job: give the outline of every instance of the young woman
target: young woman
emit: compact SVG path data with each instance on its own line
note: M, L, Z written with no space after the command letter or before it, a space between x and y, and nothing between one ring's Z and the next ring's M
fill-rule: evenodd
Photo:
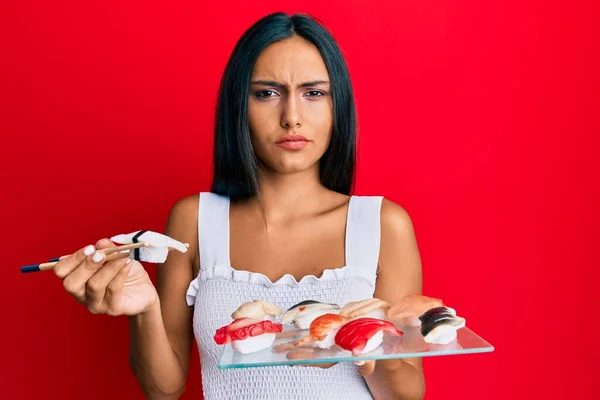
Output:
M171 252L166 262L158 268L156 288L141 264L128 258L107 262L98 250L113 246L106 238L61 261L54 269L67 291L94 313L130 316L131 367L146 397L153 399L177 399L184 392L192 344L195 339L201 358L204 399L418 399L424 397L424 380L420 359L372 361L356 365L351 363L298 367L281 367L217 370L219 348L212 339L217 328L231 322L231 314L241 303L258 299L272 302L284 309L307 299L339 304L375 297L393 304L408 294L421 293L421 263L410 218L401 207L379 196L351 196L355 161L356 124L352 88L345 62L332 36L322 26L307 16L276 13L261 19L244 34L234 50L223 77L216 116L214 152L214 179L211 191L179 200L170 214L165 234L191 245L187 253Z

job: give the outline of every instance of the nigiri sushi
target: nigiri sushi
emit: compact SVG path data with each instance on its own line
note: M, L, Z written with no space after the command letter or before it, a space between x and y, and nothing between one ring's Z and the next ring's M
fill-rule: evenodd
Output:
M251 318L259 320L263 320L267 319L275 322L275 317L281 314L282 310L274 304L266 301L260 300L255 300L253 301L244 303L238 307L238 309L230 316L234 319L247 318Z
M325 314L314 319L310 326L308 335L302 339L296 342L296 346L301 346L312 343L313 347L317 347L323 349L328 349L336 343L334 339L337 332L348 320L345 318L337 314Z
M282 331L282 325L268 320L261 320L250 318L242 318L234 320L231 324L217 329L214 339L219 346L227 343L231 343L233 349L242 354L247 354L263 350L272 346L276 338L276 334Z
M157 232L146 230L139 230L126 234L119 234L111 237L110 241L120 244L128 244L144 242L148 245L130 252L130 258L140 261L152 263L164 263L171 249L177 250L186 254L189 245L186 243L182 243L168 236Z
M324 303L312 300L306 300L291 307L282 315L282 325L292 324L299 329L309 329L312 322L319 316L330 313L335 315L340 309L340 305Z
M395 336L402 336L403 332L397 329L393 324L388 321L374 318L359 318L351 321L342 326L337 332L335 339L335 343L342 348L351 352L355 356L367 353L374 350L382 344L384 331Z
M365 300L349 302L340 310L339 314L349 319L350 320L361 317L367 317L381 319L385 318L386 313L390 306L387 302L376 298L370 298Z
M457 338L457 330L465 326L466 322L464 318L457 316L455 310L443 306L431 309L419 317L421 324L421 328L420 330L425 342L431 344L448 344Z
M389 309L387 315L388 319L395 322L399 322L405 325L412 326L422 326L419 317L428 311L435 308L444 306L442 299L413 294L405 297L398 303Z

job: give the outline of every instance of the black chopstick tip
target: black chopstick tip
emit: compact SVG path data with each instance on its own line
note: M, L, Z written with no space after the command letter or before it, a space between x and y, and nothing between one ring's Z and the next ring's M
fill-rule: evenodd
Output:
M60 261L60 258L56 257L58 258L53 258L48 261L49 262L56 262Z
M38 272L41 271L40 268L39 264L34 264L36 265L30 265L21 267L21 272L24 273Z

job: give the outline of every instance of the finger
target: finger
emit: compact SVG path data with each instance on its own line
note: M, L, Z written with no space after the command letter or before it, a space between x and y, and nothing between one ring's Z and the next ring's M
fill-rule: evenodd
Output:
M55 275L61 279L63 279L79 266L85 259L93 253L97 249L92 245L88 245L71 255L64 257L62 257L54 267L53 270Z
M299 349L297 350L292 350L287 353L286 356L289 360L313 360L318 358L322 358L322 354L313 350L307 350ZM314 367L326 369L332 367L338 363L322 363L318 364L298 364L294 366L309 367Z
M408 317L412 315L413 314L407 311L389 311L387 315L390 320L400 320Z
M295 364L291 366L302 367L310 367L326 369L330 368L337 364L338 363L325 363L321 364Z
M96 248L102 250L106 259L106 262L116 260L122 259L130 256L130 250L124 250L116 252L116 251L112 250L118 247L118 246L108 239L105 238L100 240L96 243Z
M106 261L106 257L100 250L96 250L91 256L86 257L84 261L67 276L64 278L63 283L65 290L75 297L79 302L86 302L86 285L88 281L102 266Z
M86 296L88 307L92 313L102 312L101 308L106 299L105 298L109 290L113 290L116 288L108 289L109 286L113 280L127 264L133 260L130 258L123 258L125 256L121 256L122 258L114 261L105 262L104 266L101 268L90 278L86 284Z
M107 307L107 314L112 315L116 315L120 313L119 309L122 305L116 299L124 286L127 277L130 271L133 266L133 259L127 259L125 264L107 286L105 298L105 303Z
M310 364L302 365L304 364L297 365L295 366L308 367L315 367L325 369L331 368L338 363L327 363L325 364Z
M355 361L354 364L357 365L359 374L363 376L367 376L372 374L375 368L375 360L361 360L359 361Z
M105 249L115 247L117 246L107 238L102 238L104 239L100 239L96 244L96 248L99 249Z

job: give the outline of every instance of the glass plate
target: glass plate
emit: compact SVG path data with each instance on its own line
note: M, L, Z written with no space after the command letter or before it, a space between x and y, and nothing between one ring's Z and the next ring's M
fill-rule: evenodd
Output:
M360 360L371 360L409 358L479 353L494 351L494 347L467 327L462 328L457 331L457 338L452 342L446 345L427 344L423 339L418 327L403 327L404 336L398 337L384 333L383 342L377 349L359 356L352 356L352 353L335 346L327 350L316 348L306 347L298 348L293 346L294 342L306 336L307 330L288 329L278 334L272 347L255 353L247 354L238 353L228 344L224 345L218 366L220 369L262 367L288 365L303 365L344 362L350 362Z

